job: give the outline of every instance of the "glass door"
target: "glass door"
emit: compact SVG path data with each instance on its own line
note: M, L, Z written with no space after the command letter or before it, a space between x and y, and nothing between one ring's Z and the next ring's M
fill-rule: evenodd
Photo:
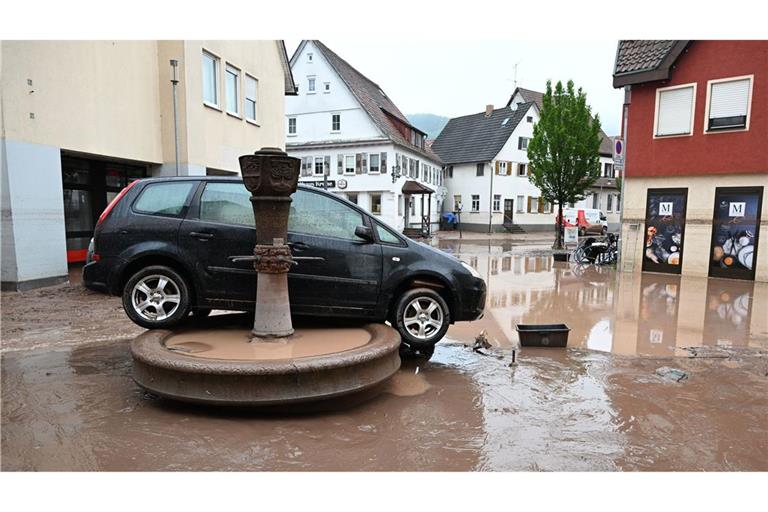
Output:
M758 246L760 221L760 214L762 206L763 187L716 187L710 254L709 276L750 280L754 280Z

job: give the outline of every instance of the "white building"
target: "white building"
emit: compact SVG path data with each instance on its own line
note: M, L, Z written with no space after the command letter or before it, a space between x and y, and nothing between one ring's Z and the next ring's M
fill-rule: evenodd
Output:
M422 227L422 207L434 233L438 225L446 191L443 185L442 162L425 144L426 134L412 126L383 90L319 41L305 39L299 46L289 62L298 87L298 95L286 99L286 147L289 155L302 158L301 182L323 187L358 204L399 230Z
M444 210L455 211L462 205L461 222L464 229L480 231L540 231L553 229L556 213L552 205L542 200L540 190L528 180L527 145L533 135L533 127L539 118L543 93L517 88L504 108L495 109L489 104L485 112L451 119L432 146L444 162L448 197ZM610 139L604 133L600 158L603 175L593 187L591 195L574 206L600 209L607 215L610 229L618 227L618 193L613 172Z

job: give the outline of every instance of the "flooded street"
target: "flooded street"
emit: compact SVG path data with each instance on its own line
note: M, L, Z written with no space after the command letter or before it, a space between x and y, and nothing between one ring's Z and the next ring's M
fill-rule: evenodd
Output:
M120 311L108 320L121 326L116 340L82 338L59 347L38 342L24 325L21 306L10 306L13 330L6 331L7 294L3 299L2 418L2 470L353 470L382 471L415 470L451 471L480 470L676 470L695 471L768 470L768 290L765 284L635 273L618 276L610 269L554 264L543 246L498 242L443 240L439 246L477 267L490 286L484 319L453 326L429 363L407 362L378 395L357 406L330 412L284 413L202 408L172 403L143 394L132 381L128 335L133 327ZM570 326L569 349L522 349L512 363L512 348L517 345L516 323L562 323ZM495 347L479 353L468 347L483 328ZM95 307L112 308L117 299L81 292ZM656 372L664 366L684 371L687 377L679 382ZM79 325L71 320L62 335L74 341Z

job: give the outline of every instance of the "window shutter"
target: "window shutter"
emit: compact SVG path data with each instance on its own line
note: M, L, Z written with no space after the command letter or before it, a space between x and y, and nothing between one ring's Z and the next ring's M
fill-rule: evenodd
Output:
M324 175L326 176L330 175L330 156L325 156L324 159Z
M368 153L362 153L362 173L367 175L368 171Z
M343 172L343 159L344 159L343 155L339 154L337 157L337 174L342 176Z
M355 173L357 174L361 174L362 172L362 154L360 153L356 153L356 168Z
M540 213L544 213L544 201L542 197L539 197L538 204L538 212Z
M531 213L532 203L532 198L530 195L527 199L527 212L530 213Z
M686 134L691 132L691 121L693 102L693 92L694 88L692 86L683 88L664 91L659 92L659 103L657 117L657 129L656 134L660 136Z
M387 154L386 152L382 152L381 154L380 152L380 173L382 174L386 174L387 172Z
M497 160L495 163L495 174L498 175L500 174L500 161Z
M736 118L729 123L732 125L743 125L746 121L749 98L750 79L743 79L732 81L715 83L711 85L710 100L709 119Z

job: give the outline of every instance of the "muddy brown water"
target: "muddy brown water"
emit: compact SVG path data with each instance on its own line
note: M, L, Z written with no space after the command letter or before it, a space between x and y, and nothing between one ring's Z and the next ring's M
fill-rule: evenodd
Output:
M637 274L617 277L611 270L553 265L545 252L511 245L453 242L442 247L477 267L490 283L487 310L482 321L454 325L429 363L408 362L376 395L362 403L332 402L322 411L289 413L192 407L158 399L141 392L132 380L128 340L103 340L104 323L119 323L120 333L132 332L125 319L109 316L94 332L84 328L73 313L60 331L68 342L58 348L50 327L22 318L26 307L43 311L44 304L13 303L3 296L2 417L2 470L442 470L768 470L768 351L765 346L765 287L760 284ZM511 349L516 343L515 323L566 322L571 328L568 349L523 349L512 364ZM67 318L66 309L89 303L92 314L101 315L115 304L66 290L64 298L45 292L58 309L54 318ZM497 347L478 354L467 346L483 328ZM686 372L689 378L679 383L655 374L660 366L672 366ZM216 324L248 321L248 315L223 315L207 320ZM6 326L6 305L10 305L11 327Z

